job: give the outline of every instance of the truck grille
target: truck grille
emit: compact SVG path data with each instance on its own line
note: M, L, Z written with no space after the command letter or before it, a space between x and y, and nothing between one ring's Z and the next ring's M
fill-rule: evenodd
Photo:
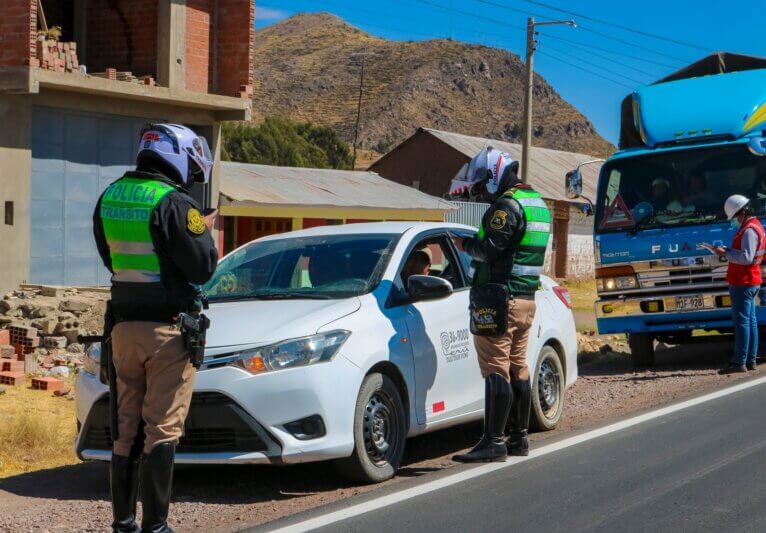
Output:
M177 448L177 453L263 452L278 449L278 445L258 423L230 398L222 394L213 392L198 392L193 395L189 414L186 420L184 432ZM81 440L80 449L111 450L112 442L110 432L109 399L108 395L98 400L92 408L85 425L84 436Z

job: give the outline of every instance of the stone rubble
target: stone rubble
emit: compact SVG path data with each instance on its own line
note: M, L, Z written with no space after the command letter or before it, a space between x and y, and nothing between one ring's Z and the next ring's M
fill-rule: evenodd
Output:
M4 295L0 302L0 357L13 360L24 361L25 372L34 378L47 379L54 377L65 379L79 371L83 364L85 347L77 342L80 334L98 335L102 332L105 307L110 293L100 290L77 289L64 287L25 285ZM26 328L20 331L30 331L31 339L26 345L12 345L6 330L12 326ZM72 395L67 391L59 396L71 399Z

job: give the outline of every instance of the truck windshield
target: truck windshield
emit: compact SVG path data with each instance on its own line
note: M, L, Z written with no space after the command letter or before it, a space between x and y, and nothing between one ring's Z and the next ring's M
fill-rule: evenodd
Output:
M258 299L338 299L361 295L369 292L380 279L398 239L398 235L388 234L340 234L304 237L291 237L252 243L232 253L220 262L213 277L203 288L211 302L231 300Z
M744 144L699 148L615 160L604 165L597 203L597 231L601 233L625 230L700 224L726 220L722 206L731 194L742 194L751 199L751 205L758 216L766 216L766 159L751 154Z

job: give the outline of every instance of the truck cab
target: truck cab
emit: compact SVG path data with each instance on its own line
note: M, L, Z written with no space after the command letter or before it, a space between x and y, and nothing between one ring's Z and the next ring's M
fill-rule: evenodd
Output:
M627 333L634 364L653 365L655 340L678 344L691 341L694 330L728 332L732 330L731 302L726 281L727 262L703 247L703 243L728 246L737 230L736 224L728 221L723 209L724 201L733 194L746 195L756 216L766 220L766 59L716 53L652 85L639 88L623 102L620 149L602 165L594 205L594 241L598 298L595 305L598 331L602 334ZM567 176L569 196L580 194L578 170ZM766 324L766 306L757 307L758 324Z

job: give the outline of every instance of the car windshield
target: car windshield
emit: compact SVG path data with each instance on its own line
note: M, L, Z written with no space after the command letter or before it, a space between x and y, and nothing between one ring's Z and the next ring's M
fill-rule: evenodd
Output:
M222 260L212 278L203 288L210 302L228 300L255 299L334 299L351 297L367 293L378 283L398 239L398 235L382 234L365 234L361 235L335 235L285 238L252 243L234 252Z
M604 166L597 205L598 232L603 232L697 224L727 220L723 208L724 201L732 194L742 194L751 199L751 204L757 216L766 215L766 159L752 155L744 144L731 146L668 152L668 153L615 160Z

